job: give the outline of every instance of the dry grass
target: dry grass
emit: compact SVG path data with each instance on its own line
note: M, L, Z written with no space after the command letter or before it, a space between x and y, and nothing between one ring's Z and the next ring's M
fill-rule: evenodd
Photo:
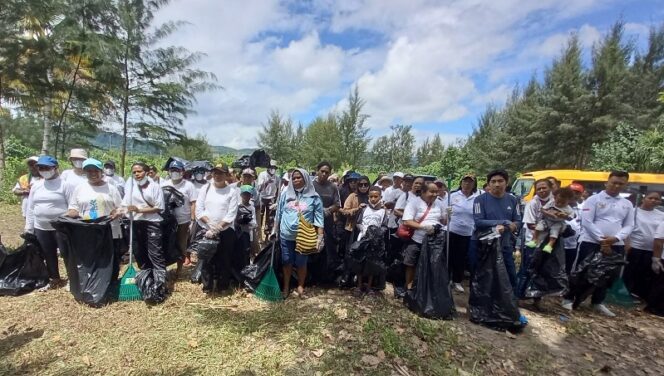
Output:
M664 357L664 323L638 311L621 311L621 320L605 320L581 311L564 323L557 318L561 312L553 300L545 301L546 313L525 312L532 325L517 338L469 324L464 307L467 295L454 295L460 314L456 321L431 321L415 316L386 294L384 299L358 301L344 291L316 289L307 301L293 300L277 304L266 304L241 291L225 296L208 297L183 277L176 282L172 296L161 306L148 306L141 302L119 302L97 309L78 304L65 289L13 298L0 297L0 374L7 375L287 375L372 375L537 374L590 374L607 365L614 374L633 374L662 369L659 363ZM15 207L0 206L3 216L0 229L4 234L22 228Z

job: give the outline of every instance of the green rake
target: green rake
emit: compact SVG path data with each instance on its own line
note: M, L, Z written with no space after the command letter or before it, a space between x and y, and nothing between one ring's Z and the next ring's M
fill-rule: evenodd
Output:
M130 254L128 266L123 275L120 282L119 294L118 301L137 301L142 300L142 296L136 284L136 271L133 264L133 212L130 215L130 225L129 254ZM132 180L131 186L129 195L133 193L133 177Z
M270 268L259 284L255 291L255 295L260 299L269 302L278 302L282 300L282 293L276 276L273 267L275 244L276 246L276 239L272 246L271 255L271 259Z

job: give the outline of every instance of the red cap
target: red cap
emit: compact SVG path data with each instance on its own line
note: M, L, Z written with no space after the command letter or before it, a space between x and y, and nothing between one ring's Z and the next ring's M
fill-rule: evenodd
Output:
M584 192L584 186L579 183L573 182L575 183L570 184L569 187L571 189L574 191L582 193Z

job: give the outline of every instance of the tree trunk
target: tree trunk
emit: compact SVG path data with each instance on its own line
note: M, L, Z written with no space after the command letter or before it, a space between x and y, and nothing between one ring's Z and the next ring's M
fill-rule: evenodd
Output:
M129 55L128 47L129 43L127 41L127 49L124 61L125 87L123 102L123 137L121 157L120 166L120 170L123 177L125 173L125 165L127 148L128 130L129 97L129 91L130 85L128 71L128 53Z
M2 117L2 99L0 96L0 185L2 185L4 177L4 173L6 166L5 153L4 121L4 117ZM2 80L0 76L0 95L2 92Z
M41 155L49 155L49 146L51 129L50 124L51 103L50 98L47 98L47 103L44 110L43 127L43 133L42 146Z
M59 118L57 127L62 135L61 152L62 157L64 158L66 145L66 130L65 126L64 121L65 116L70 104L74 89L76 84L78 72L79 72L82 59L83 50L81 50L79 54L78 61L73 75L71 84L69 88L66 102L62 111Z

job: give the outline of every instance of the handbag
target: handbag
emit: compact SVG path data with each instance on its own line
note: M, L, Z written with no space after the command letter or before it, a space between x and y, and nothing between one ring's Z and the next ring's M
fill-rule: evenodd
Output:
M295 251L301 254L306 255L319 253L320 251L317 247L318 235L315 227L305 219L301 212L298 212L299 220L298 229L296 237L296 242Z
M412 228L405 225L405 224L401 223L398 228L396 232L397 237L401 239L406 241L410 240L413 236L415 231L416 230ZM433 205L429 206L428 206L422 217L418 220L417 219L417 223L421 223L427 216L430 210Z

